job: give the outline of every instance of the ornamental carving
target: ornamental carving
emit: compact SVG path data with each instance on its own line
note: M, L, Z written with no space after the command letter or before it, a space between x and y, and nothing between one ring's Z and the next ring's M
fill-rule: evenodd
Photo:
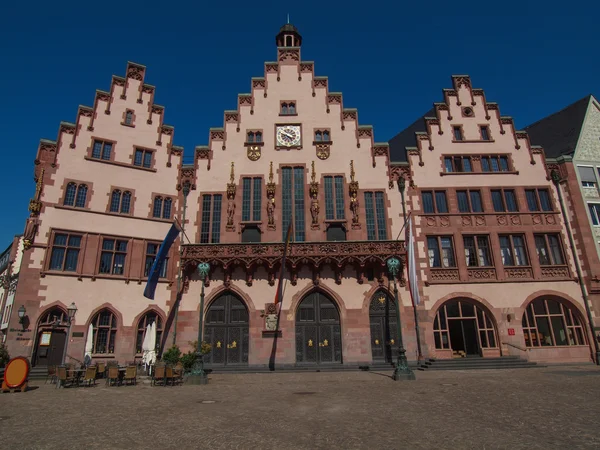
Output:
M358 136L359 138L372 137L372 128L359 128L358 131Z
M281 49L280 48L279 53L278 61L299 61L300 57L299 50L295 49Z
M361 227L359 220L359 210L360 204L358 198L359 187L359 183L355 179L355 174L353 160L350 160L350 175L351 181L349 185L350 208L352 215L352 229L360 229Z
M497 224L502 226L506 226L508 223L507 217L505 216L497 216Z
M468 276L470 281L481 280L489 280L496 279L496 273L495 269L468 269Z
M532 217L532 222L535 226L536 225L542 224L542 216L538 214L533 214Z
M319 159L324 160L328 159L330 155L330 145L328 144L317 144L316 147L316 155Z
M455 85L456 89L460 88L462 86L469 88L471 87L470 79L467 77L456 77L455 80Z
M211 131L210 134L210 139L213 140L224 140L224 131Z
M64 133L69 135L73 135L75 132L75 126L70 124L61 124L60 129L60 133Z
M510 217L510 221L511 225L521 225L521 220L519 215L511 215Z
M440 282L449 281L459 281L459 273L458 269L431 269L429 276L430 281Z
M173 135L174 128L167 126L162 126L161 129L161 133L169 136Z
M485 216L475 216L475 225L478 226L485 226L486 224L486 220Z
M498 110L498 104L496 103L487 103L486 106L488 110Z
M79 115L85 117L92 117L93 113L93 110L90 108L80 108L79 111Z
M153 105L152 108L152 114L159 114L159 115L163 113L164 109L162 107Z
M108 102L110 99L110 97L108 93L104 92L98 92L97 90L96 96L97 100L102 101Z
M409 181L409 185L413 188L414 184L411 178L410 166L407 164L405 165L392 165L390 169L390 174L389 187L391 190L394 186L394 181L398 181L400 178L404 178L406 182Z
M312 72L313 70L313 64L311 63L301 63L300 66L300 71L304 73L307 72Z
M470 216L462 216L461 218L461 222L462 226L472 226L472 217Z
M388 146L374 146L373 148L373 152L374 156L386 156L388 152Z
M422 217L426 227L435 227L437 226L437 222L436 217L432 216L420 216Z
M312 160L311 169L311 181L309 190L311 201L310 211L312 219L311 229L316 230L320 229L319 220L319 214L320 210L318 198L319 190L319 184L316 180L315 164Z
M444 227L448 227L450 224L450 218L447 216L441 216L440 219L440 226Z
M512 125L513 121L512 118L508 117L501 117L500 120L501 124L506 125Z
M261 147L259 146L253 146L251 145L247 147L247 155L248 159L252 161L256 161L260 159L261 155Z
M344 111L343 114L343 120L356 120L357 118L357 116L356 111Z
M265 88L266 86L265 80L263 79L257 79L252 81L252 87L255 88Z
M266 185L267 201L266 207L268 220L267 227L270 230L275 230L276 228L274 217L275 206L275 202L276 186L273 180L273 163L271 160L270 164L269 175L269 181Z
M125 85L125 79L124 79L120 77L113 77L113 83L117 86L121 87Z
M276 63L267 63L269 64L265 64L265 69L267 73L277 73L278 71L278 64Z
M569 269L566 266L562 267L541 267L541 274L542 278L569 278Z
M208 148L204 147L205 148L197 148L196 151L197 158L201 160L210 158L210 151Z
M235 113L226 113L225 116L225 122L228 123L237 123L238 119L238 114L237 112Z
M147 85L143 85L142 90L143 93L152 94L154 92L154 88L151 86Z
M341 104L342 102L342 97L341 95L333 94L335 95L330 94L329 96L328 94L328 103L331 104Z
M531 268L505 268L504 271L507 279L526 279L533 278L533 276Z
M239 104L242 105L252 105L252 97L249 95L239 95Z
M235 177L234 172L234 162L231 162L230 182L227 185L227 190L226 192L228 201L227 212L227 216L226 231L235 231L234 220L235 210L236 206L235 202L236 190L236 185L234 181Z
M545 217L546 224L550 225L554 225L557 223L557 219L555 215L550 214L546 214Z
M132 78L136 80L141 81L143 80L144 72L144 71L143 67L138 66L134 65L130 65L128 68L127 74L127 78Z
M326 88L327 86L327 79L325 78L315 78L313 81L313 87L316 88L320 87L321 88Z

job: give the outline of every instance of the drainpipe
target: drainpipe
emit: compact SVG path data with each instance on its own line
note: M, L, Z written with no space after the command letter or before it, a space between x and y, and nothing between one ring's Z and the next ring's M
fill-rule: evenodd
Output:
M594 324L586 288L579 259L577 253L571 228L569 219L568 218L560 185L561 177L557 170L551 170L551 178L556 188L563 218L566 228L573 256L580 288L584 302L595 351L595 361L597 365L600 365L600 350L598 342L595 337L594 332Z

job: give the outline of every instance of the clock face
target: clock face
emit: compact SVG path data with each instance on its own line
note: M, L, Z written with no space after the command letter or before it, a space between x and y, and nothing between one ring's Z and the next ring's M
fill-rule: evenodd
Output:
M277 141L277 145L286 147L299 146L301 142L301 133L299 125L288 125L284 126L278 126L276 134Z

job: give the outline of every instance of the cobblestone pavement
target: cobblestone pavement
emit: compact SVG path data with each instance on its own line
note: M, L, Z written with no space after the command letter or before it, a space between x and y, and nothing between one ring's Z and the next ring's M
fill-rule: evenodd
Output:
M600 448L600 369L592 366L556 367L514 370L418 372L415 382L393 382L387 372L230 374L212 375L208 386L151 387L146 384L130 387L106 388L103 381L91 388L55 389L54 385L39 383L40 388L24 393L0 394L0 448L7 449L201 449L334 449L499 448Z

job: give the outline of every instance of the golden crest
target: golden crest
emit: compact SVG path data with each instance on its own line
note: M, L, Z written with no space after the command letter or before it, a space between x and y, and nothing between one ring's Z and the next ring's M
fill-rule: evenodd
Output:
M319 159L324 160L328 159L330 155L330 146L326 144L317 144L316 147L316 154Z
M323 342L323 346L326 347L328 346L328 341L326 338Z
M377 339L375 339L375 345L379 345L379 340Z
M382 304L384 304L386 300L384 296L382 296L377 300Z
M221 348L222 345L220 341L219 340L216 344L216 346L217 348Z
M247 149L247 157L252 161L256 161L260 159L261 155L261 147L259 146L248 146Z
M395 343L394 339L391 339L390 342L391 345L394 345Z
M308 346L311 347L313 346L313 342L312 339L309 339L308 342Z

